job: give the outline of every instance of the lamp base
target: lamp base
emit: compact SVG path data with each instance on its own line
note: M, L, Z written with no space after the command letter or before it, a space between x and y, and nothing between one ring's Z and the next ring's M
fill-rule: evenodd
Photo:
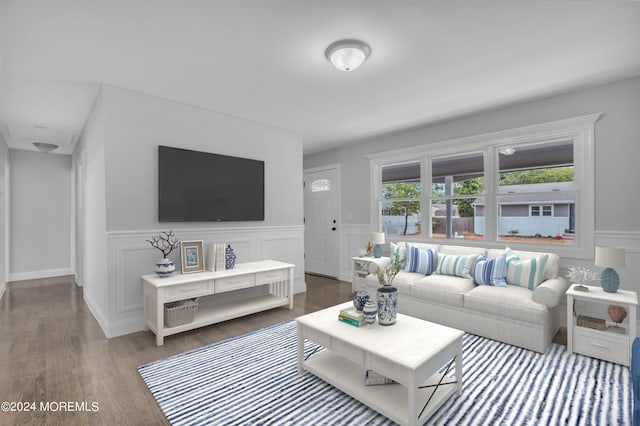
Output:
M376 244L373 249L374 258L380 258L382 255L382 249L380 244Z
M618 291L619 285L619 277L617 273L611 268L606 268L601 274L601 285L604 291L610 293L614 293Z

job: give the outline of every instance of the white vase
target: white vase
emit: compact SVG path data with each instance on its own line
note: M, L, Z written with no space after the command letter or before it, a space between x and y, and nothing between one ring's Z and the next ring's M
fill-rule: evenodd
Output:
M163 258L155 263L155 273L161 277L165 277L171 275L175 270L175 266L174 262L166 258Z

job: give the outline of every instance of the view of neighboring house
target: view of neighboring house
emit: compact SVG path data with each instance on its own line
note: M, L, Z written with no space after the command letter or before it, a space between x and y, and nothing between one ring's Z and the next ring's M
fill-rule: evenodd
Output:
M499 206L498 235L541 236L551 236L562 235L568 232L573 232L575 223L575 203L573 190L574 186L573 182L558 182L554 183L544 183L500 186L499 194L514 194L507 197L500 197ZM479 197L473 202L474 212L474 232L479 235L484 235L484 214L485 201L484 197Z

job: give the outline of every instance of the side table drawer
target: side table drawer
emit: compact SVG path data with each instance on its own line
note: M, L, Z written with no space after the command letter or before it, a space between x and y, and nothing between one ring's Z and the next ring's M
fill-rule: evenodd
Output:
M210 286L211 280L194 283L175 285L166 288L165 293L165 297L166 301L186 299L195 297L204 296L211 293Z
M260 272L256 273L256 284L258 285L277 282L286 280L288 277L288 273L287 275L288 270L283 269L279 270Z
M255 274L248 274L239 276L223 278L215 280L215 293L218 293L252 287L255 286Z
M629 356L630 350L628 337L624 335L619 336L613 333L609 332L585 329L585 327L575 326L574 331L574 351L586 355L626 365L629 363Z

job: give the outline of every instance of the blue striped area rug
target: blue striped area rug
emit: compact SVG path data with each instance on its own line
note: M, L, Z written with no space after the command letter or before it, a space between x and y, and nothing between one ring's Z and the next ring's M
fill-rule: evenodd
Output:
M290 424L313 425L392 425L391 421L309 373L297 374L296 335L295 321L288 321L234 338L140 366L138 370L171 425L279 425ZM463 341L463 391L461 395L454 394L428 421L429 425L618 425L631 424L633 399L629 368L579 355L569 355L564 346L552 344L545 355L465 333ZM312 342L305 342L305 352L310 355L318 347Z

